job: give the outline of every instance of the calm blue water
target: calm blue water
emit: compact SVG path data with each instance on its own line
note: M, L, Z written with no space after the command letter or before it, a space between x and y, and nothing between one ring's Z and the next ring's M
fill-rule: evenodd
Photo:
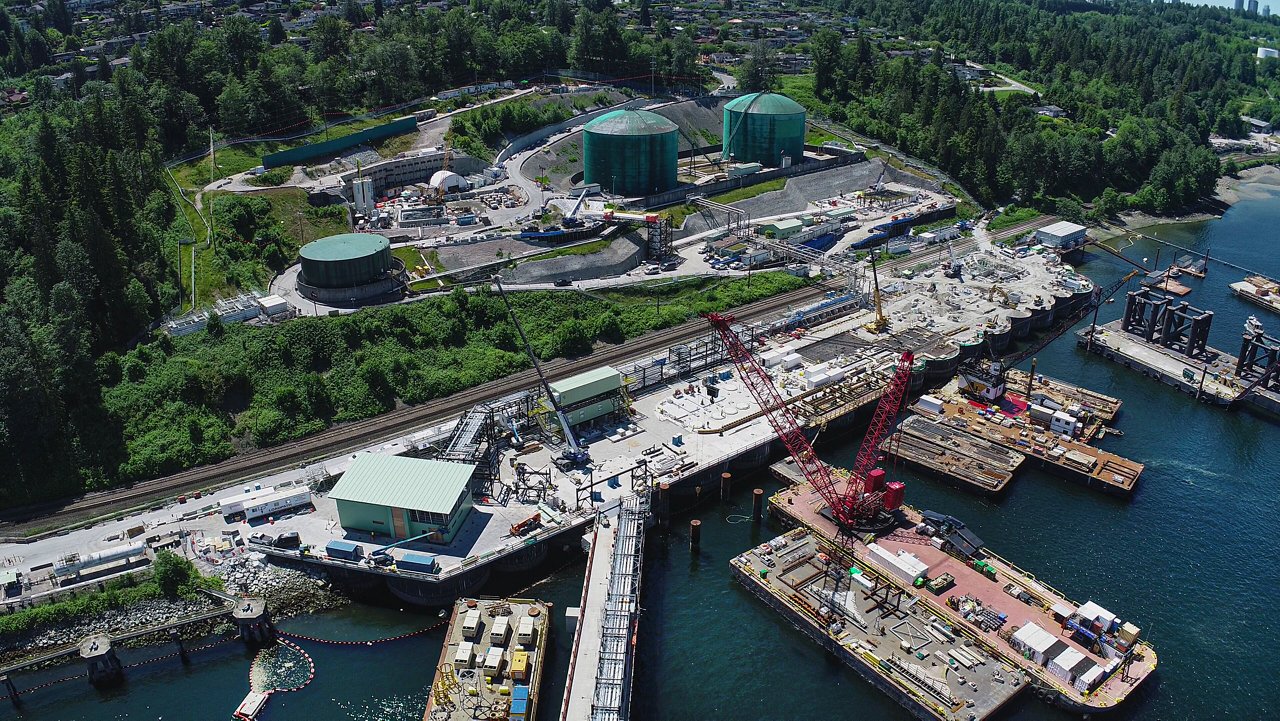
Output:
M1038 355L1040 371L1122 398L1125 403L1118 425L1127 435L1103 441L1108 449L1146 463L1146 471L1132 500L1115 500L1035 471L1023 472L1001 502L987 501L904 471L910 503L960 516L998 552L1048 580L1078 601L1093 600L1140 625L1160 653L1160 671L1113 719L1249 719L1270 717L1280 700L1280 661L1273 650L1280 628L1274 608L1280 600L1280 553L1271 538L1280 507L1280 425L1246 413L1234 414L1196 404L1184 395L1077 349L1072 338L1063 338ZM724 504L712 499L685 513L674 526L683 530L689 517L703 520L702 548L692 553L682 530L649 547L633 714L639 721L816 719L821 718L907 719L906 713L825 654L731 581L726 563L735 553L775 534L744 521L750 509L750 487L777 488L772 481L760 476L741 479L736 495ZM104 695L78 679L32 693L17 718L34 720L165 719L225 719L248 689L249 657L239 644L229 643L196 654L189 668L171 659L127 670L127 686ZM317 664L316 680L302 692L274 696L264 719L419 720L439 653L442 629L422 636L370 647L301 643ZM1280 223L1280 194L1263 190L1261 196L1241 202L1217 222L1147 232L1272 275L1280 275L1280 257L1271 246ZM435 623L434 614L361 606L282 623L283 629L324 638L364 640L405 633ZM1212 345L1235 353L1245 317L1253 313L1280 332L1280 320L1233 298L1226 286L1244 274L1213 264L1205 281L1188 278L1191 304L1216 311ZM553 653L539 718L556 719L571 639L557 611ZM578 603L583 568L576 564L527 592L563 607ZM1120 261L1099 254L1082 268L1102 285L1128 272ZM1012 719L1069 719L1027 697L1007 714ZM821 449L831 461L849 464L861 438L856 433ZM24 688L79 670L68 667L18 679ZM1133 257L1155 259L1156 244L1147 242L1126 251ZM127 664L168 650L122 653ZM1104 306L1101 319L1117 318L1124 303ZM1162 265L1176 251L1161 250Z

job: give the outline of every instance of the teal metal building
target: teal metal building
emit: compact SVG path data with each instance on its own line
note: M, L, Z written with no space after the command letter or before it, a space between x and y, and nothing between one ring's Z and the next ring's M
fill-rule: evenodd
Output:
M336 502L340 525L345 529L369 532L380 538L400 540L427 534L430 541L446 544L452 541L473 507L470 481L476 466L469 464L365 453L359 454L328 495Z
M753 93L736 98L725 105L723 112L723 158L734 163L758 163L767 167L780 167L802 161L806 126L806 111L800 104L785 96L772 93Z
M393 258L388 239L380 235L365 233L346 233L319 239L307 244L300 251L302 281L312 287L331 289L356 287L382 279L393 267Z
M584 182L588 184L598 183L601 188L618 195L630 197L643 196L672 189L677 185L678 127L671 120L651 112L640 110L619 110L606 114L587 123L584 127Z

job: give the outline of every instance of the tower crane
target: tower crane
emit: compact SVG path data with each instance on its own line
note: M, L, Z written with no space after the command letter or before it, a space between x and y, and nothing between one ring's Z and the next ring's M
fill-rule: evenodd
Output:
M1139 272L1135 270L1105 288L1095 287L1088 301L1064 319L1059 320L1055 325L1029 345L1017 352L989 360L978 358L967 360L960 364L958 374L960 390L968 395L982 400L993 401L1002 397L1006 389L1005 374L1007 370L1030 358L1068 330L1090 313L1095 311Z
M578 445L566 415L556 398L513 308L502 286L500 276L494 275L493 281L523 344L561 427L568 447L563 454L563 459L573 464L585 464L591 461L588 451Z
M817 456L796 418L782 398L773 382L732 328L734 317L727 314L709 313L704 315L720 336L739 375L809 484L813 486L828 506L823 513L832 519L845 537L864 532L880 532L895 525L900 492L895 499L884 483L885 471L875 468L880 458L878 447L895 419L907 394L914 355L908 350L899 359L893 377L881 396L853 466L846 474L832 468ZM898 493L904 487L899 484L891 484Z

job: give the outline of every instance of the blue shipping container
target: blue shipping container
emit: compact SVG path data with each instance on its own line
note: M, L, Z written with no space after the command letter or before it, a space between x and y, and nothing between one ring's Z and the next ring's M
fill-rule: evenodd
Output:
M362 554L362 549L358 544L351 542L339 540L331 540L326 545L326 553L329 557L350 560L358 559Z
M400 569L428 573L435 573L438 569L437 558L433 555L411 552L406 552L403 557L396 562L396 566Z

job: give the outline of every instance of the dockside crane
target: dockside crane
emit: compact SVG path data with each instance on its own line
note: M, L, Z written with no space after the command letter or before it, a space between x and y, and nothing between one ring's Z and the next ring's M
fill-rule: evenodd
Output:
M502 286L500 276L494 275L493 281L523 344L555 414L561 426L567 447L562 456L564 460L576 465L586 464L591 460L588 451L578 445L566 415L556 398L513 308Z
M885 484L885 472L875 467L880 459L878 447L892 425L907 394L914 355L908 350L899 359L893 376L882 394L852 469L845 473L828 465L817 456L798 421L779 393L771 378L732 328L735 319L729 314L709 313L704 315L718 333L741 378L809 484L813 486L828 506L822 513L832 519L846 540L859 533L881 532L892 527L898 521L895 512L900 504L904 487L901 483Z
M1096 312L1103 303L1140 272L1135 270L1105 288L1095 288L1088 301L1052 327L1029 345L1013 353L992 359L975 358L961 362L957 373L960 383L960 390L971 397L986 401L993 401L1002 397L1006 389L1006 371L1033 356L1092 312Z

